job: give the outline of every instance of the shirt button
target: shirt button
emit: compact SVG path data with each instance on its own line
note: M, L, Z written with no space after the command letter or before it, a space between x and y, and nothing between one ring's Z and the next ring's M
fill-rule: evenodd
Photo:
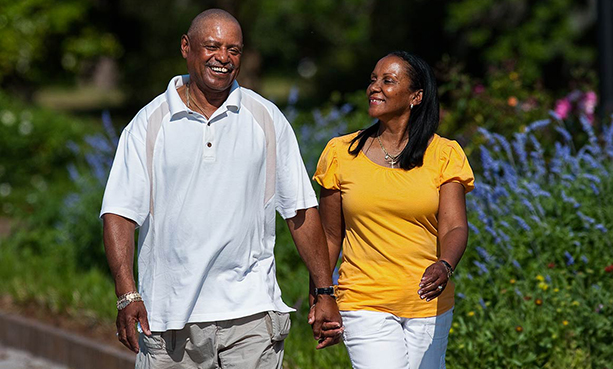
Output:
M212 143L210 142L209 141L206 145L208 146L206 147L210 147L208 148L212 147Z

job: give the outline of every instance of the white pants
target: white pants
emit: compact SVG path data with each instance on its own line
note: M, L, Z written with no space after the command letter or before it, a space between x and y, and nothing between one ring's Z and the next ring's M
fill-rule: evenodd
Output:
M445 369L445 355L447 347L448 337L453 315L453 309L435 317L421 318L400 318L388 313L361 310L357 311L341 311L345 330L343 334L343 339L354 369Z

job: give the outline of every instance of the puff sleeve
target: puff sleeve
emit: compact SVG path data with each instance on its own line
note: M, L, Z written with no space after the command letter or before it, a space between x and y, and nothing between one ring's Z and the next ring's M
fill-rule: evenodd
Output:
M321 155L318 162L316 171L313 178L318 184L327 189L340 190L339 171L339 167L335 144L335 139L333 139L328 142Z
M455 141L449 141L449 144L444 147L441 157L440 185L451 182L461 183L465 189L466 194L474 189L474 175L466 156L460 145Z

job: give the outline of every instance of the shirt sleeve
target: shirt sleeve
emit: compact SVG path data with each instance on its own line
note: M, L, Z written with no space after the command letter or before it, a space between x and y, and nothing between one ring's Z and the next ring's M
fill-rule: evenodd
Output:
M314 173L313 179L325 189L340 190L340 182L338 178L338 161L334 139L328 142L321 155L318 162L315 174Z
M276 203L276 209L285 220L296 216L298 210L305 209L317 206L317 199L300 153L297 139L291 126L280 111L275 111L275 121L277 151L276 164L276 189L275 193Z
M143 140L130 131L137 118L122 132L105 190L100 215L108 213L116 214L132 220L140 227L146 219L149 213L150 189L146 157L146 146Z
M440 183L441 185L446 183L453 182L461 183L465 189L466 194L474 189L474 175L467 158L461 146L455 141L450 141L448 146L444 148L441 158L441 178Z

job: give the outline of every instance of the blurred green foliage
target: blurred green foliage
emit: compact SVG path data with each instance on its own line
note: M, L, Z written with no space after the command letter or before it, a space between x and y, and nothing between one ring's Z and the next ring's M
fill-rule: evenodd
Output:
M77 160L77 156L67 146L68 139L79 143L86 133L96 127L90 121L27 105L19 100L0 92L0 215L17 216L33 212L46 197L61 197L73 188L67 168L69 164Z
M596 16L594 1L574 0L460 0L452 2L441 0L345 0L336 2L296 0L285 1L257 0L158 1L155 6L145 2L72 0L57 2L46 0L0 1L0 85L10 89L36 88L50 84L69 83L76 76L82 81L92 77L96 64L104 57L114 59L120 76L120 88L128 94L125 103L130 109L138 108L162 91L172 76L187 72L179 51L179 41L194 15L212 6L226 9L236 16L242 24L245 38L245 51L240 80L257 90L270 77L274 80L281 76L295 84L306 85L309 96L304 95L301 103L312 107L327 101L333 93L349 93L366 86L367 76L377 60L391 50L402 49L421 55L433 66L447 55L457 64L464 65L464 73L489 85L492 74L490 68L518 73L522 84L532 90L566 90L573 81L583 78L595 64L596 48L595 26Z
M23 83L38 85L53 82L64 70L79 74L84 63L101 56L118 57L122 52L122 47L116 36L103 27L96 27L94 21L96 8L93 2L88 0L70 0L62 1L40 0L0 0L0 85L18 85Z
M463 0L449 3L447 21L444 28L451 34L456 34L463 54L473 54L472 60L481 60L481 65L501 67L509 63L515 64L515 69L522 74L522 80L529 85L543 79L544 74L548 74L553 78L558 79L565 74L566 79L570 70L577 67L593 66L596 58L594 25L596 21L596 1L558 0L535 1L531 0ZM563 64L559 68L556 64ZM554 83L558 81L548 81Z

